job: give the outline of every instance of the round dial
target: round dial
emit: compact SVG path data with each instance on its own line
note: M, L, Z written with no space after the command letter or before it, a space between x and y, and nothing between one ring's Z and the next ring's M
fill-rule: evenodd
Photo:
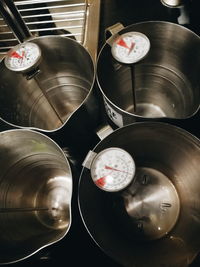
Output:
M112 45L111 52L114 58L118 61L122 63L129 64L135 63L139 61L145 57L149 51L150 49L150 42L146 35L143 34L139 32L128 32L126 33L121 35L116 39Z
M12 48L7 54L5 58L5 64L7 68L13 71L20 72L27 72L34 68L38 66L41 58L41 51L37 44L30 42L25 42L23 43L18 45Z
M132 157L129 153L122 149L114 147L103 150L97 154L93 160L91 166L91 175L94 182L100 189L111 192L115 192L120 191L128 186L132 181L134 177L135 173L135 163Z

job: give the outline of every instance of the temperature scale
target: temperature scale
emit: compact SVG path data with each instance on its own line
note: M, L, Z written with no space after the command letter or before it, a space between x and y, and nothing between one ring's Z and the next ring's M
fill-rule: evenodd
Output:
M117 192L122 190L126 188L133 181L135 174L136 166L135 168L135 163L131 155L126 151L120 148L115 147L111 147L104 150L97 154L95 153L90 165L91 176L94 183L101 189L105 191L112 192Z
M11 49L7 54L5 58L5 65L9 70L17 72L29 72L34 69L39 65L41 58L41 51L38 45L32 42L25 42L20 44L19 44Z
M121 35L116 39L112 45L111 50L112 55L115 59L121 63L128 64L132 64L137 62L141 60L146 56L150 49L150 42L147 36L142 33L138 32L128 32Z

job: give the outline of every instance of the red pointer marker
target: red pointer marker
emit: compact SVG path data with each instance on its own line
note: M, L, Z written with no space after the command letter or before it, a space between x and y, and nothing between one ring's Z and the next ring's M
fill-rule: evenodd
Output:
M106 165L105 168L106 169L115 171L122 172L126 173L131 174L131 173L125 171L119 170L117 169Z
M135 47L135 43L133 42L132 41L130 48L123 39L121 39L117 41L117 45L121 46L128 49L129 51L128 55L129 54L130 54L134 48Z
M125 48L130 49L129 47L124 40L120 38L121 39L117 41L117 45L121 46Z
M99 187L104 187L104 186L106 183L106 179L112 172L112 171L106 175L102 177L97 179L95 182ZM110 169L111 168L107 168L110 170L114 170L112 168ZM106 165L105 168L107 167Z
M15 51L11 53L11 57L21 59L24 57L20 55Z
M102 177L97 180L96 181L95 183L100 187L104 187L104 186L106 182L106 176L104 176Z

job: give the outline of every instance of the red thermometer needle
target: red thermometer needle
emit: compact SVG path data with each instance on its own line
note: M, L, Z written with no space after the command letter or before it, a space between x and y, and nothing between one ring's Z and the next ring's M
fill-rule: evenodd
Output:
M134 48L135 47L135 43L133 41L129 49L129 53L127 54L130 54Z
M130 173L125 171L119 170L117 169L106 165L105 168L106 169L115 171L122 172L130 174Z

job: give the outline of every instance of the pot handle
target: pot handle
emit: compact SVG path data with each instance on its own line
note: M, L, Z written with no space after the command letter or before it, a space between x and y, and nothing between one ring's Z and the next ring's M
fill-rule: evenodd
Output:
M27 38L31 37L31 34L29 30L21 16L16 6L13 1L14 0L1 0L0 3L0 12L5 21L13 33L20 43L27 39Z
M107 124L102 126L98 129L97 129L96 133L99 138L101 141L109 135L114 131L110 125ZM86 169L90 169L91 165L92 162L97 153L91 150L90 149L84 160L82 164L82 166L88 168Z
M114 131L112 127L110 125L106 124L107 125L102 126L98 129L97 129L96 133L99 138L101 141L109 135Z

